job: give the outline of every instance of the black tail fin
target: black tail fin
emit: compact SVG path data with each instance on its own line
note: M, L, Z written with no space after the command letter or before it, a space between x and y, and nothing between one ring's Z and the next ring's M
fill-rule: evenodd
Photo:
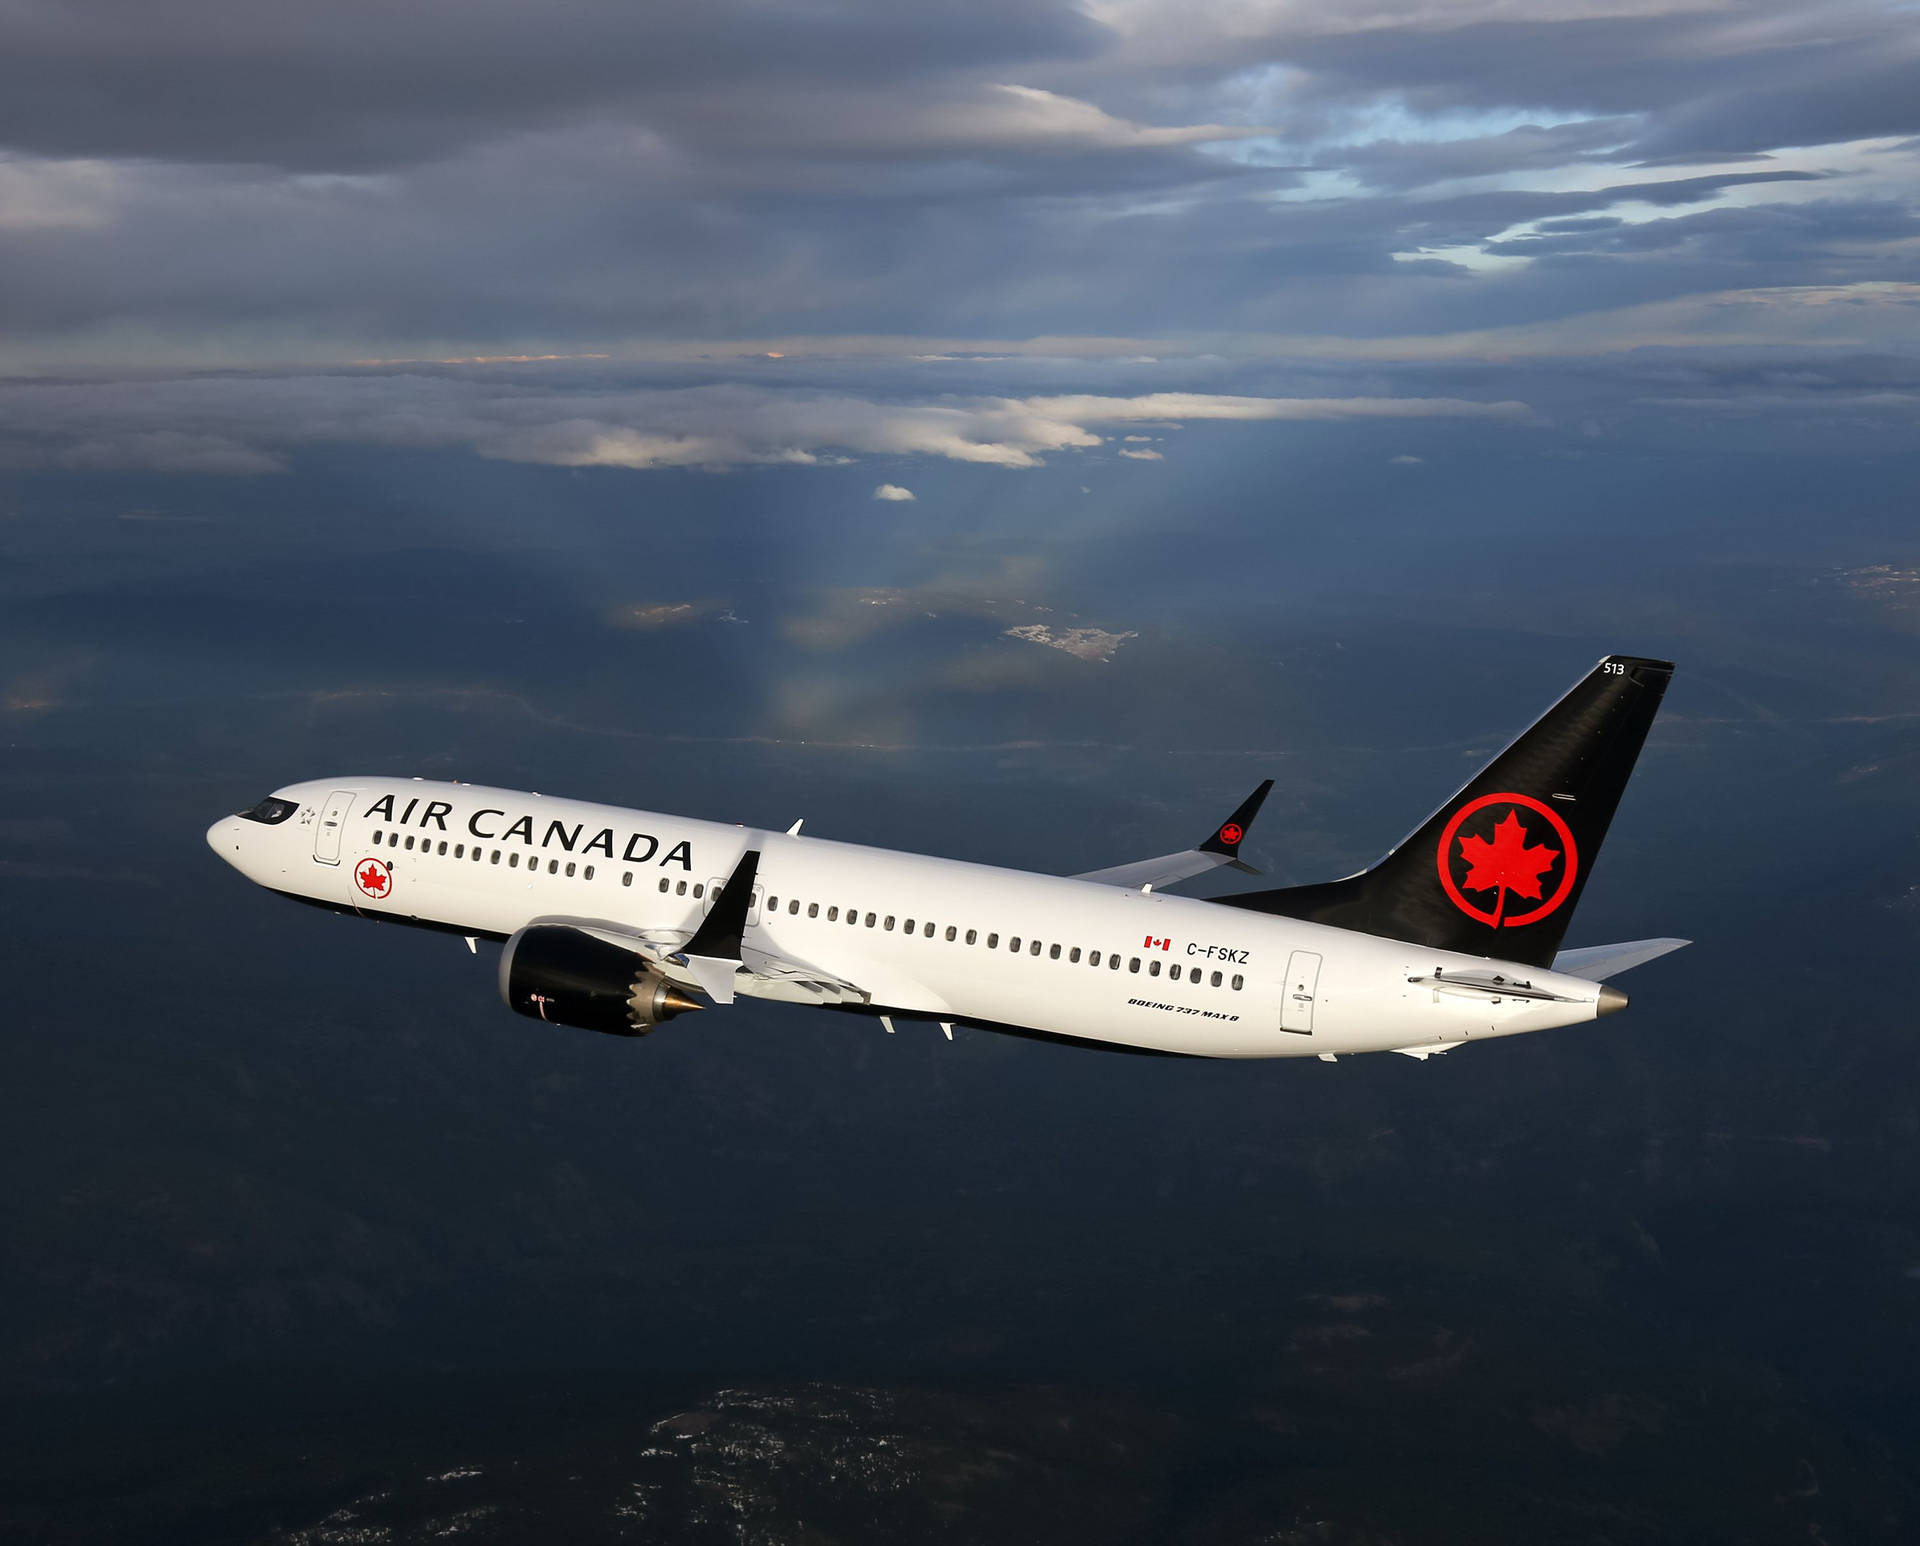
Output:
M1219 898L1224 904L1317 922L1440 949L1546 967L1553 960L1672 674L1671 662L1610 655L1386 858L1364 873L1335 882Z

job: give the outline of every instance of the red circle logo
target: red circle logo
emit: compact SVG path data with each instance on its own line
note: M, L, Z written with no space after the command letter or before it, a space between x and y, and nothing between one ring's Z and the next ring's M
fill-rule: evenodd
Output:
M1239 824L1230 822L1221 828L1218 834L1218 840L1222 843L1230 846L1239 843L1244 835L1244 830Z
M1436 857L1439 879L1449 899L1464 914L1493 928L1526 926L1551 914L1568 898L1578 873L1577 847L1566 821L1545 802L1517 793L1494 793L1470 801L1455 813L1440 836ZM1461 829L1481 813L1504 805L1506 810L1473 823L1476 831L1463 833ZM1462 893L1475 892L1489 897L1489 905L1476 905ZM1509 911L1515 901L1536 904L1522 911Z
M355 884L362 893L372 898L383 899L389 896L392 884L390 870L382 860L367 857L357 864L354 871Z

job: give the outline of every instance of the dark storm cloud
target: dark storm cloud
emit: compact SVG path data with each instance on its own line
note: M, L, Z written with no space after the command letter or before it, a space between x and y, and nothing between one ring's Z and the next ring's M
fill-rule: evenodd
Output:
M0 10L0 142L39 155L262 163L311 170L362 169L413 162L515 132L593 120L713 119L719 95L739 98L810 83L823 109L833 93L1086 54L1099 45L1099 29L1071 7L1018 0L938 0L906 7L870 0L791 6L736 0L689 6L622 5L599 0L415 0L405 5L353 0L312 7L269 6L238 0L12 0Z
M839 335L1164 337L1176 353L1249 332L1362 339L1557 325L1599 309L1689 301L1706 317L1726 289L1914 282L1910 222L1920 151L1862 141L1920 134L1911 21L1894 5L1671 7L1654 0L1370 0L1352 5L1092 0L1086 5L721 4L656 10L581 0L391 7L362 0L301 11L200 0L159 7L120 0L0 0L0 367L200 364L626 349L654 341Z

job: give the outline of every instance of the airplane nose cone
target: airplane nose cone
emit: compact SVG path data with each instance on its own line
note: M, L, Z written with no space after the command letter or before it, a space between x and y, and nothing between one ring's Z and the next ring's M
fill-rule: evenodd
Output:
M226 817L209 827L206 834L207 841L211 849L230 864L238 866L240 846L239 840L242 823L239 817Z

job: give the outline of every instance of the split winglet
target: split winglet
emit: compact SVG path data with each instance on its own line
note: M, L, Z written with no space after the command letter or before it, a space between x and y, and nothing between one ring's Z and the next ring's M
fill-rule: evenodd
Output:
M677 954L696 980L717 1003L730 1004L734 998L734 975L743 965L744 931L751 907L760 853L750 849L744 854L714 900L700 927Z

